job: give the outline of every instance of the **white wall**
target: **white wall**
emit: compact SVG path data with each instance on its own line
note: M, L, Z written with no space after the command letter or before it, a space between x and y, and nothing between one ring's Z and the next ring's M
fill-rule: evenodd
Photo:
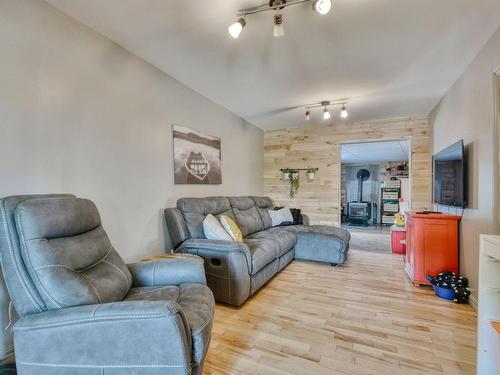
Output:
M482 49L478 55L461 77L447 93L440 103L434 110L431 116L431 122L434 154L457 140L463 139L466 146L466 152L469 158L468 167L468 207L465 211L461 225L460 248L460 272L470 279L473 295L477 297L479 238L479 233L495 233L495 205L494 201L495 183L495 127L494 114L495 108L493 72L500 66L500 30L498 30Z
M161 208L174 205L178 197L193 196L262 194L263 185L263 132L257 128L188 88L132 54L40 0L0 0L0 196L25 193L68 192L94 200L100 210L104 226L117 250L127 259L163 252L166 246ZM222 138L222 185L173 185L172 124L179 124Z

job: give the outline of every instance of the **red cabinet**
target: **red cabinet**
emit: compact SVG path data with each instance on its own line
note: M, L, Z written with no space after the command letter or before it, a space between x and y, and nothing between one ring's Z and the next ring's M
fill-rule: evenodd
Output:
M444 214L419 214L415 212L406 212L407 223L406 250L405 265L407 274L415 285L426 284L430 284L426 277L428 275L434 275L438 273L447 271L458 273L458 231L460 216Z

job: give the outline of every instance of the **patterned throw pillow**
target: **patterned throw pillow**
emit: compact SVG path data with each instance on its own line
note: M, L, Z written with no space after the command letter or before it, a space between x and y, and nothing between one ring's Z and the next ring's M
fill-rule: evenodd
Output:
M233 219L226 215L221 215L220 217L220 221L223 227L229 234L235 242L243 242L243 236L241 231L237 224L235 223Z
M271 217L272 223L273 226L277 226L285 222L293 222L294 220L292 215L290 209L286 208L281 208L283 209L275 210L268 210L269 213Z
M203 228L205 236L208 239L228 241L234 241L232 237L228 233L222 226L221 224L212 214L208 214L203 222Z

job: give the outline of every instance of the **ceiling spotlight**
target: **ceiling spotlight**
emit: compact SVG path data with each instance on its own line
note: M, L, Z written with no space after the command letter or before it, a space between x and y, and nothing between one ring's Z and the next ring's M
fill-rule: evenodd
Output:
M332 3L331 5L331 0L315 0L313 3L313 9L319 13L323 15L328 14L331 9Z
M346 119L349 115L346 109L346 107L347 106L343 105L340 116L342 117L340 118Z
M277 13L276 14L273 18L273 25L274 23L273 30L273 36L276 37L280 37L285 35L283 24L283 18L281 14Z
M309 121L310 119L310 110L308 109L307 108L305 117L306 121Z
M228 31L231 36L236 39L237 38L238 38L242 30L246 24L245 18L241 17L239 19L228 27Z
M327 108L325 106L323 113L323 119L326 120L330 119L331 117L331 115Z

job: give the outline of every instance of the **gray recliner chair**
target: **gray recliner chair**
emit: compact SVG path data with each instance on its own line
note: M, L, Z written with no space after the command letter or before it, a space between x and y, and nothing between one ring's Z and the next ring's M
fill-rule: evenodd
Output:
M13 327L14 343L18 373L22 375L51 375L74 374L80 375L201 374L204 359L209 345L214 311L214 298L206 283L202 258L192 256L137 263L126 265L112 246L102 226L97 208L91 201L68 195L14 196L0 200L0 246L2 267L7 287L15 308L20 317Z

